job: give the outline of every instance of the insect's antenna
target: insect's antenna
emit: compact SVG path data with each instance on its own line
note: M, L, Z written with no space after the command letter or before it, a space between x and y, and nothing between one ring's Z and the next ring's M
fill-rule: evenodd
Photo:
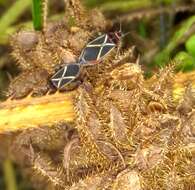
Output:
M48 0L43 0L42 3L42 12L43 26L43 31L47 30L46 29L47 23L48 9Z
M129 32L125 32L127 33L122 34L122 38L123 38L129 34L131 33Z
M122 32L122 21L120 17L119 19L119 25L120 23L119 28L120 26L119 31L120 32Z
M115 23L118 24L119 22L119 32L122 32L122 20L119 16L118 18L117 16L116 21Z

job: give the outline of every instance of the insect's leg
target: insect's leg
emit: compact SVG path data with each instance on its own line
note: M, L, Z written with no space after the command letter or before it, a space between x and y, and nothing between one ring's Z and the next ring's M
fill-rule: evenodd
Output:
M120 41L119 44L117 46L116 52L115 59L118 59L121 53L121 51L122 43Z

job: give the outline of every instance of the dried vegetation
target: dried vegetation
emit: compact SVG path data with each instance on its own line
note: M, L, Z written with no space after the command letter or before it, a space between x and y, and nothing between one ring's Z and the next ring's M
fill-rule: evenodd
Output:
M124 50L118 55L115 51L99 64L93 67L86 68L80 80L80 84L71 92L56 92L49 83L49 77L53 74L60 63L66 64L75 60L88 41L100 31L107 31L111 25L98 10L86 11L77 0L69 0L67 5L65 18L74 18L74 24L69 19L49 24L44 28L44 32L24 31L15 34L12 39L13 55L16 59L21 70L21 74L11 81L7 94L9 98L0 104L0 129L10 135L10 131L15 131L9 146L11 158L23 168L23 173L29 176L37 189L46 189L51 190L55 189L72 190L90 189L127 190L152 190L157 189L162 190L173 189L182 190L193 189L195 184L195 94L193 85L187 85L184 93L178 97L179 79L174 73L176 63L171 63L157 73L149 80L145 80L140 63L140 58L135 52L135 48L131 47Z

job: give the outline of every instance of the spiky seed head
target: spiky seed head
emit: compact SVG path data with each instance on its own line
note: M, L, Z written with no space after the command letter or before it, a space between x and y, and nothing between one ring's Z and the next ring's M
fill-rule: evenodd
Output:
M127 63L125 64L124 64L116 69L114 69L111 73L111 77L115 80L131 80L129 79L134 78L139 75L143 73L142 72L140 66L139 66L136 64L131 63Z
M125 170L120 173L119 174L116 179L113 186L113 190L141 190L141 185L139 176L137 171L133 170L125 169L127 170Z
M15 37L16 42L20 48L24 50L29 51L33 48L35 47L39 40L38 34L36 32L30 31L22 31L24 32L20 32L16 35L16 39Z

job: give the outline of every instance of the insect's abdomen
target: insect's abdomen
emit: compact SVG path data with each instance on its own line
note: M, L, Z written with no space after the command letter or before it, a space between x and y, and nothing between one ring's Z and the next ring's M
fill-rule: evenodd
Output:
M52 76L51 81L54 86L58 89L60 89L74 81L76 79L77 79L80 73L80 67L79 65L75 63L76 64L70 64L66 65L62 68L56 73Z

